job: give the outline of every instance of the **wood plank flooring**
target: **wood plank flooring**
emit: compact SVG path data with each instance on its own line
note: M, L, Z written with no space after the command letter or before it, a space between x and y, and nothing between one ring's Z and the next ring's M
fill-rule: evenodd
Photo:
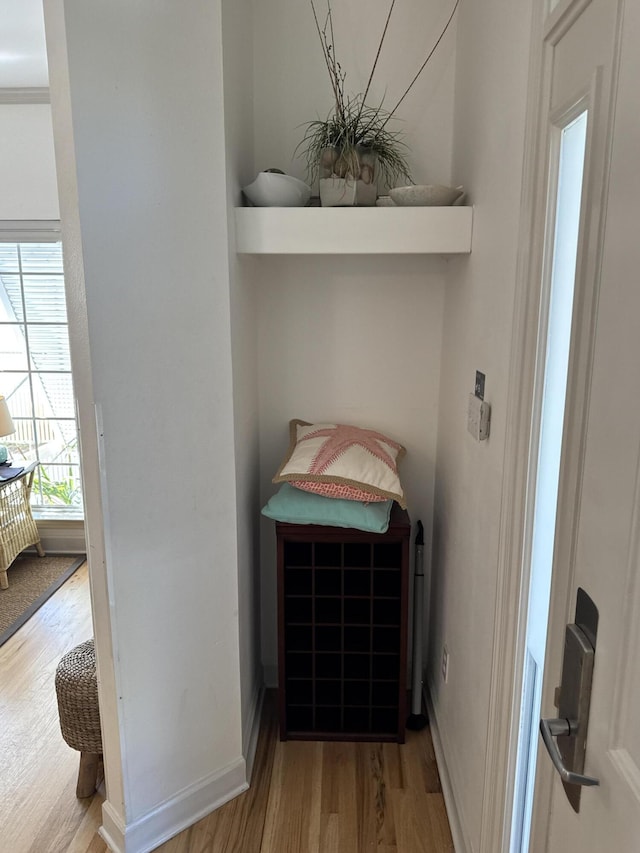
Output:
M429 731L408 732L406 745L325 742L278 741L275 696L269 692L266 697L251 789L158 848L156 853L397 853L451 853L453 848ZM53 678L58 659L70 648L91 635L87 570L82 567L0 651L0 853L107 853L107 847L97 833L101 820L101 796L82 802L74 797L79 754L67 747L59 733Z
M369 853L451 853L453 847L431 740L428 729L419 733L409 732L405 746L394 744L290 741L283 743L278 740L275 695L267 694L252 787L246 792L157 849L156 853Z
M63 853L70 850L85 853L101 821L101 800L97 796L92 800L76 800L75 793L79 754L67 746L60 734L54 683L55 670L62 654L93 635L86 563L0 649L0 852L10 853Z

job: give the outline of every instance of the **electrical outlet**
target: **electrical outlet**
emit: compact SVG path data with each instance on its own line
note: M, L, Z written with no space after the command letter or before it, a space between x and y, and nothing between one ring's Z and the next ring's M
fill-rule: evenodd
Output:
M443 648L441 668L442 676L444 683L448 683L449 665L449 654L446 645L444 645Z

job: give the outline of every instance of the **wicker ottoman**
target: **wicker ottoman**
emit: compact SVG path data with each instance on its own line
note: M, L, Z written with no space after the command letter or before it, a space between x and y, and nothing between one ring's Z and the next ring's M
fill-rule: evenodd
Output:
M93 638L77 646L63 656L58 665L55 677L55 683L62 736L69 746L81 752L76 794L80 798L92 796L96 788L98 767L102 750L101 730L98 701L95 652Z

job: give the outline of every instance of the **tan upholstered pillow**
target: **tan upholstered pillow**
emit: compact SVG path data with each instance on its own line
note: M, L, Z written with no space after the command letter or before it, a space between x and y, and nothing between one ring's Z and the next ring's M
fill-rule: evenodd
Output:
M297 487L327 496L369 501L395 499L403 508L407 507L397 471L397 461L404 455L405 449L398 443L377 431L341 424L312 424L299 420L291 420L290 425L290 444L284 461L273 479L273 483L288 482ZM348 490L336 490L335 486L347 486ZM322 490L322 483L327 486L326 492Z

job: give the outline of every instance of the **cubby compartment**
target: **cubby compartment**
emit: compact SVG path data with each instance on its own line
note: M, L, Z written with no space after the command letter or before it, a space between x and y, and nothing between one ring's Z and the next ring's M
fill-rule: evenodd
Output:
M359 543L345 543L344 548L344 567L354 567L369 568L371 565L371 543L357 542Z
M318 626L315 629L315 652L330 651L339 651L342 647L342 635L340 627Z
M340 543L320 542L314 543L315 559L314 561L316 568L327 567L341 568L342 564L342 547Z
M385 653L394 652L398 650L400 639L400 627L396 628L378 627L373 628L372 637L372 649L373 653Z
M323 598L315 597L315 619L316 623L340 624L342 619L342 601L338 598Z
M399 596L401 579L399 570L377 570L373 572L373 594L375 598L388 596L395 597Z
M298 652L294 651L287 654L287 660L286 665L289 678L312 678L313 674L313 658L311 652Z
M286 574L286 586L288 595L311 595L313 591L312 585L313 581L313 574L310 568L301 569L297 568L288 568Z
M288 679L287 688L289 699L291 705L313 705L313 681L310 679Z
M317 678L333 678L340 679L343 674L343 657L341 653L325 653L319 652L314 656L315 662L315 674Z
M371 575L370 571L363 569L354 570L352 569L345 569L344 574L344 594L347 596L371 596Z
M314 593L318 596L331 596L340 597L342 593L343 573L338 569L316 568L314 574Z
M344 601L344 619L345 625L369 625L371 622L371 602L369 598L346 598Z
M285 605L287 616L287 620L290 625L293 622L312 624L313 615L312 610L312 597L288 596Z
M399 600L395 598L386 597L381 599L374 599L373 604L373 623L377 625L399 625L401 616L400 611Z
M312 732L314 725L314 716L312 707L304 708L294 707L290 705L287 710L288 725L295 731L304 732Z
M304 542L285 542L285 562L288 567L309 567L312 563L312 544Z
M312 647L312 631L311 627L302 626L295 624L289 624L286 629L285 636L286 647L290 651L309 651Z
M372 658L371 654L344 653L344 665L343 670L345 678L355 679L362 678L368 678L370 674L370 665L373 661L375 667L375 662L376 658Z
M342 701L342 684L341 680L316 680L315 691L315 704L318 706L340 706Z
M282 739L404 740L406 697L408 565L410 524L407 514L394 504L389 529L385 534L370 534L350 529L277 523L280 735Z
M362 706L369 706L371 703L371 690L369 680L357 681L352 681L346 680L344 684L344 699L345 705Z
M373 679L392 679L397 677L398 669L398 654L377 654L372 657L372 675Z
M368 708L361 708L347 707L344 711L344 732L349 733L366 732L370 731L370 719L371 713Z
M371 632L369 627L356 627L350 626L344 628L344 649L354 652L361 652L369 654L371 651Z

